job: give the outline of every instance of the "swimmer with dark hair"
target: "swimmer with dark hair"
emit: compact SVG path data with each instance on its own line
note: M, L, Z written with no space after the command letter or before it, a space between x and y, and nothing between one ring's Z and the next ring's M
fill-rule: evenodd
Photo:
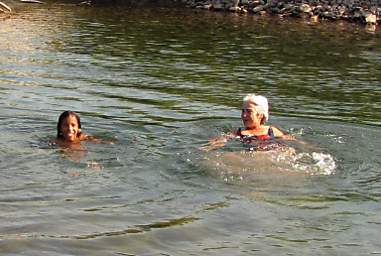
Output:
M75 112L71 111L64 111L59 117L57 125L57 139L63 142L76 143L81 142L79 141L87 140L89 136L82 133L81 128L81 124L80 117Z
M71 144L69 143L78 143L81 141L92 141L96 143L100 143L113 144L113 141L104 141L100 139L90 135L83 133L81 129L81 122L80 118L78 114L72 111L64 111L59 117L57 125L57 141Z
M57 125L57 144L61 149L65 156L74 161L79 162L81 158L87 155L87 151L85 146L84 146L79 142L83 141L91 141L96 143L100 143L113 144L113 141L104 141L93 136L86 134L82 132L81 122L80 118L78 114L72 111L64 111L59 117ZM94 169L100 169L102 166L95 161L91 161L91 167Z

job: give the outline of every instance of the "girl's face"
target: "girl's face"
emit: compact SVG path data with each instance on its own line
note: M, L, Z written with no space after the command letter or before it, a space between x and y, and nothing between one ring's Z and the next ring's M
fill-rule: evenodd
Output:
M254 129L261 126L261 121L263 117L263 114L260 114L256 111L255 104L251 102L245 102L243 105L241 116L241 118L245 128L248 129Z
M76 117L72 115L70 115L66 118L65 118L61 124L61 131L63 138L67 141L74 142L79 140L80 128Z

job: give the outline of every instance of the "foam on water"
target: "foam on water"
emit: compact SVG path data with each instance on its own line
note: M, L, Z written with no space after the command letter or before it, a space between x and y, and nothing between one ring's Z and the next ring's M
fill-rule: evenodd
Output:
M216 175L226 181L246 181L255 180L259 178L264 178L268 175L269 177L289 175L330 175L334 174L337 167L334 157L328 153L320 152L297 152L293 147L285 147L281 149L257 152L240 151L236 152L211 152L204 157L204 163L212 176Z
M336 163L334 159L329 153L315 152L309 153L305 152L300 153L294 153L290 155L279 154L276 160L279 162L285 161L283 162L293 167L295 171L304 172L311 175L329 175L333 174L336 168Z

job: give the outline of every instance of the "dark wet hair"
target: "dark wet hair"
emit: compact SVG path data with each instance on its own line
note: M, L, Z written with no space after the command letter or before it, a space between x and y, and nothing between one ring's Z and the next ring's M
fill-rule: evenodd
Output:
M80 118L75 112L71 111L64 111L59 117L57 125L57 138L63 138L63 136L61 128L63 121L70 116L74 116L76 119L78 124L78 128L81 129L81 125ZM81 134L81 132L80 132L77 134L78 138Z

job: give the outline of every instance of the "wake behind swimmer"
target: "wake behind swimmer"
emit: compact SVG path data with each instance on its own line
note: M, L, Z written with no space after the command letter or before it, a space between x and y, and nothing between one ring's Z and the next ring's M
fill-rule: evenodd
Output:
M335 172L336 166L334 158L329 154L323 153L317 148L297 139L291 135L274 126L265 124L269 119L268 102L266 97L260 95L248 94L243 99L243 105L241 115L241 119L244 127L227 133L223 135L209 140L208 144L199 149L208 152L206 159L209 165L223 174L239 174L242 180L242 175L248 174L271 173L304 174L311 175L329 175ZM228 142L239 141L243 146L244 150L239 150L239 152L220 152L214 150L224 147ZM296 151L296 144L300 152Z

